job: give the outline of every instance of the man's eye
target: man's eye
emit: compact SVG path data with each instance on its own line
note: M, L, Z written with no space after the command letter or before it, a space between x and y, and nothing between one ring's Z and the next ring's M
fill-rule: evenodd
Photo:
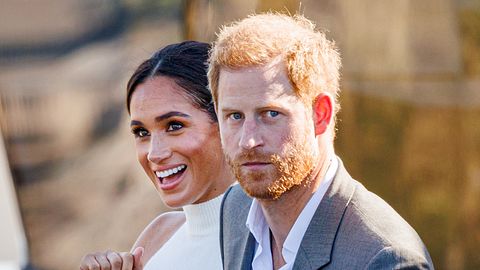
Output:
M233 120L238 120L242 119L242 115L239 113L232 113L229 115L229 119L230 118Z
M270 110L268 111L267 112L267 116L270 117L274 118L275 117L279 115L279 112Z
M149 132L146 130L142 128L136 128L132 130L132 134L133 133L135 137L140 138L145 137L149 135Z
M173 121L174 122L170 122L168 125L167 131L175 131L179 130L183 128L183 124L179 122Z

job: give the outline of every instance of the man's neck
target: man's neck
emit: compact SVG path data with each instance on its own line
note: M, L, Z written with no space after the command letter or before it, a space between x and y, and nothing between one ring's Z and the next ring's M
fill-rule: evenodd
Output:
M284 243L290 231L298 217L312 196L321 184L330 163L330 156L325 156L323 160L319 162L318 166L314 170L311 175L311 180L309 184L296 186L287 192L281 195L281 197L275 200L257 200L262 208L265 218L271 231L272 242L280 252L276 254L271 253L274 260L276 255L280 254ZM272 245L272 252L274 250Z

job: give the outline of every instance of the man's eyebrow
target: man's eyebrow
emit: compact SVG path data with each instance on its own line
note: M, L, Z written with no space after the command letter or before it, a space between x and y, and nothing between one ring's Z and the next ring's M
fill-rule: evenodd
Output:
M261 110L271 108L283 108L281 107L285 106L280 103L270 102L269 103L261 104L256 107L255 110ZM227 112L231 112L242 111L242 109L237 109L229 107L222 107L218 109L220 110L218 111Z
M231 108L227 107L223 107L219 109L222 111L236 111L238 110Z
M176 117L174 116L181 117L190 118L190 115L176 111L173 111L166 113L162 115L155 117L155 121L158 122L160 122L171 117Z

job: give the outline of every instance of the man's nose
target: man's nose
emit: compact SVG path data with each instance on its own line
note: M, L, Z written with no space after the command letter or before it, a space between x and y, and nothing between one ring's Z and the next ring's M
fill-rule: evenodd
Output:
M156 163L160 163L166 159L167 159L173 154L169 145L167 145L158 138L155 137L157 136L152 136L152 139L147 157L147 159L151 162Z
M242 130L241 137L239 142L239 146L244 149L252 149L259 146L263 145L263 142L261 134L258 125L254 119L247 119L249 120L245 120Z

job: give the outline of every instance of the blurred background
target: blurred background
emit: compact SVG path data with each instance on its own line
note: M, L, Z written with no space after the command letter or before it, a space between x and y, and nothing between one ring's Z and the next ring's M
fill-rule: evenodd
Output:
M318 0L235 0L0 0L0 125L4 148L0 142L0 237L0 269L4 260L25 266L27 259L37 270L76 269L81 258L87 252L110 249L127 251L146 224L166 208L136 161L133 136L129 133L128 118L124 105L126 82L138 64L163 45L188 39L212 42L219 26L250 14L269 10L302 12L337 42L343 57L341 104L336 150L353 176L392 205L417 231L429 249L437 269L480 269L480 0L374 0L352 1Z

